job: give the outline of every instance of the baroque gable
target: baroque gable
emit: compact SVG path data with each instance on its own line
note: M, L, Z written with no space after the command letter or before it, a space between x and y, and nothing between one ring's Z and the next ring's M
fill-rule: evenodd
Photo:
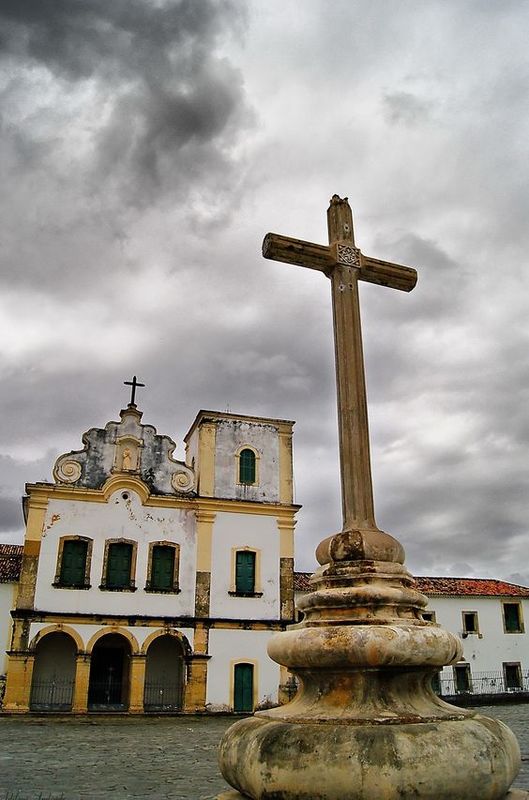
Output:
M120 412L120 422L109 422L104 428L93 428L84 433L82 439L85 448L61 455L56 461L53 472L55 482L81 488L100 489L111 476L118 475L136 476L148 486L151 494L170 495L194 494L196 485L194 471L183 462L172 458L176 445L170 437L158 434L155 427L141 423L142 413L133 404Z

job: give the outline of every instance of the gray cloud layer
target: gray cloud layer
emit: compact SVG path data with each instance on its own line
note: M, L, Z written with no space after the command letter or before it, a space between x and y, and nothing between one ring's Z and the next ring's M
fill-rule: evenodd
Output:
M400 2L398 12L389 0L272 2L51 2L1 3L0 166L3 186L0 254L3 400L2 474L5 506L0 522L6 540L18 535L17 508L24 481L49 476L54 454L79 446L81 431L116 417L127 396L120 382L134 372L149 385L139 399L147 421L179 440L200 406L296 419L296 497L304 506L298 525L298 566L310 569L317 541L340 526L330 297L326 280L315 272L262 261L259 242L267 229L324 243L326 200L335 192L351 196L358 245L368 254L417 266L420 283L410 295L364 285L362 302L378 524L402 539L414 572L506 576L529 583L529 572L518 556L527 538L528 340L528 95L527 8L517 3Z

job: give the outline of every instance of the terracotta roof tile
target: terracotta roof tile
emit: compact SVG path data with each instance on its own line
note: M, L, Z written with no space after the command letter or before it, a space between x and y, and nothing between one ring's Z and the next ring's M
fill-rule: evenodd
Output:
M23 545L5 544L0 544L0 583L15 582L19 580L23 550Z
M462 578L442 577L426 577L416 576L417 590L429 596L458 596L463 595L488 596L529 597L529 587L518 585L495 579ZM294 572L294 591L310 591L309 579L312 573L308 572Z

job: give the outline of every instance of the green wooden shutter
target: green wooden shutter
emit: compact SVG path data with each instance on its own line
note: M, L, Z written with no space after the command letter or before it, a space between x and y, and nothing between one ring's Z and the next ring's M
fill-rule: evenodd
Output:
M521 630L519 609L518 603L504 603L503 607L505 618L505 628L507 632L518 632Z
M60 579L60 583L65 586L84 586L85 582L85 573L88 542L80 540L66 540L63 547L61 564Z
M131 584L132 545L125 543L110 543L108 550L107 573L106 585L110 588L129 588Z
M255 590L255 553L250 551L238 551L236 554L236 593L252 594Z
M239 456L239 483L250 484L255 483L256 477L256 470L255 453L249 449L243 449Z
M151 588L161 590L169 590L173 589L173 578L174 570L175 550L173 547L164 545L153 546L151 574Z
M236 664L234 670L234 711L239 712L253 712L253 674L254 668L252 664L243 664Z

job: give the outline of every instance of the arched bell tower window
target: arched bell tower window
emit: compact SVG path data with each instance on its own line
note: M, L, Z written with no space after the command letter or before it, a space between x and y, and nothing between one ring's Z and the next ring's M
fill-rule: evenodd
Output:
M240 484L252 485L256 483L256 454L251 448L243 448L239 454L239 471L238 480Z

